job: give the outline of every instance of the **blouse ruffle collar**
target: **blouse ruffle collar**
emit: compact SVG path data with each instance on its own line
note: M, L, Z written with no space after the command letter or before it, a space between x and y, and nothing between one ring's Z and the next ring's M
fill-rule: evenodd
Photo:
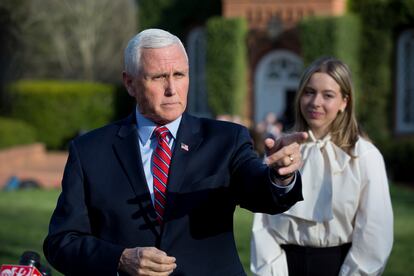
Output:
M316 139L313 133L309 130L310 141L301 146L301 151L304 164L300 171L302 176L302 189L304 201L298 202L285 213L309 221L321 222L333 219L332 197L333 179L334 175L343 173L351 158L348 154L341 149L332 142L330 133L321 139Z

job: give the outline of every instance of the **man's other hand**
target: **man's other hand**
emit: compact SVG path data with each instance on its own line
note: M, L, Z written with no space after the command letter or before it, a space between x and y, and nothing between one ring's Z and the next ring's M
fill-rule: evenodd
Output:
M128 248L124 250L121 256L118 270L125 272L132 276L166 276L171 274L176 267L175 258L167 255L165 252L158 249L154 247L137 247L135 248Z

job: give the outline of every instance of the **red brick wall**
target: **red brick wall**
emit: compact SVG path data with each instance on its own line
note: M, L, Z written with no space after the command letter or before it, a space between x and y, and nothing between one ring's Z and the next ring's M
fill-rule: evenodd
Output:
M241 17L247 19L249 26L249 32L247 41L249 68L249 75L246 81L248 82L248 94L246 100L244 116L252 120L254 111L254 94L253 83L256 66L262 57L272 50L281 49L286 49L301 56L301 48L296 28L295 27L302 18L309 15L341 15L345 13L346 4L346 0L222 0L222 12L223 17ZM268 31L269 19L277 17L282 23L279 35L275 37L271 37Z
M282 21L285 28L293 28L299 20L308 15L341 15L345 12L346 0L223 0L222 5L223 17L242 17L248 20L250 29L258 29L262 30L267 28L267 25L271 17L277 17Z
M59 188L61 183L63 172L67 157L67 152L47 152L44 145L39 143L13 147L6 149L0 150L0 189L4 187L9 179L13 176L15 176L20 180L33 180L40 184L42 187L49 188Z

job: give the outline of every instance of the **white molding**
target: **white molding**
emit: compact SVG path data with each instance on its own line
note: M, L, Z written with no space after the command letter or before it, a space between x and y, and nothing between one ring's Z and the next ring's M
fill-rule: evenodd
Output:
M256 123L260 122L268 112L273 112L280 118L283 114L286 108L286 95L287 91L296 91L299 82L300 74L302 73L303 65L302 59L297 55L292 52L285 50L274 50L265 55L258 64L255 71L254 84L255 109L254 119Z

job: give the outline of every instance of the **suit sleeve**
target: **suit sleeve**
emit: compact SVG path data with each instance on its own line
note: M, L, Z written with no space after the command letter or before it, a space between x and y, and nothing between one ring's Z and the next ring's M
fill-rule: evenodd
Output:
M339 275L381 275L384 269L392 247L393 241L393 216L387 178L384 162L382 157L377 149L373 149L363 156L361 156L361 163L360 167L363 184L361 192L359 205L356 216L351 248L341 268Z
M45 240L43 247L44 253L48 261L58 270L66 275L116 275L119 259L124 248L120 246L98 239L91 234L91 228L85 196L85 186L81 163L74 141L70 145L68 161L66 165L62 183L62 191L59 197L57 205L50 222L48 235Z
M232 172L232 182L234 187L236 187L238 202L241 207L251 210L253 212L258 212L271 214L275 214L283 212L287 210L298 201L303 199L301 191L301 179L300 174L297 174L296 181L293 187L289 192L282 194L274 185L269 176L269 169L256 154L253 149L251 139L246 128L240 128L235 143L235 152L231 162Z

